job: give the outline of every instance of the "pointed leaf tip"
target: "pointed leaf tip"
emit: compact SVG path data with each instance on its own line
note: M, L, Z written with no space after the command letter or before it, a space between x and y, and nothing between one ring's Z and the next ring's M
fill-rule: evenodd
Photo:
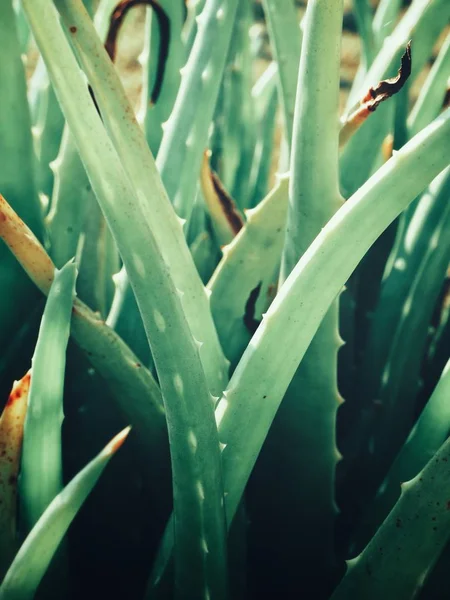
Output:
M105 456L109 456L115 454L119 448L123 445L131 429L131 426L128 426L120 432L108 443L103 452Z
M21 398L28 393L30 385L31 375L31 368L23 378L18 381L15 381L8 399L6 406L10 406L16 401Z

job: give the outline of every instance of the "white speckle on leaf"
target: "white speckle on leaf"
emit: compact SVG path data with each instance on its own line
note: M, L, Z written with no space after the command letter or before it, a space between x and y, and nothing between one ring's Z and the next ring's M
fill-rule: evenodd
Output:
M166 323L164 318L161 313L157 310L155 309L153 314L155 322L157 327L160 332L164 332L166 328Z
M198 444L196 435L195 434L191 429L188 434L188 442L193 452L195 453L197 449Z
M173 380L174 386L176 390L179 395L183 395L184 387L183 381L180 375L178 373L174 376Z
M412 304L412 299L410 295L406 300L403 307L402 312L402 317L404 317L408 316L411 310Z
M203 486L201 482L202 481L197 481L196 486L198 495L201 501L202 501L205 499L205 495Z
M142 277L144 277L146 272L145 266L144 262L140 256L136 254L133 258L134 266L138 274Z
M208 81L211 77L211 69L209 64L203 71L201 77L202 81L204 82Z
M395 270L404 271L406 267L406 262L404 258L399 258L395 261L394 266Z

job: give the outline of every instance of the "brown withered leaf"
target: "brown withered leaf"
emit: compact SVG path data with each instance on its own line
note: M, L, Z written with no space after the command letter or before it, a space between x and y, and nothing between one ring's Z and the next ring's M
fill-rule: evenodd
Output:
M401 65L396 76L379 82L375 87L371 87L366 95L363 99L363 102L369 111L374 112L379 104L400 91L408 79L411 73L412 61L411 46L411 42L409 42L403 55L401 61Z
M234 201L222 183L218 175L211 168L209 162L209 151L205 151L204 153L200 175L200 182L206 206L210 215L217 240L221 246L228 244L243 227L244 221L236 206Z
M160 32L160 42L155 80L151 94L150 101L152 105L156 103L160 94L164 78L166 63L168 57L171 31L170 21L165 11L159 3L155 0L121 0L114 9L111 15L109 28L106 39L105 48L114 63L116 54L118 34L128 11L137 6L142 5L146 5L152 7L157 18Z
M380 103L388 99L401 90L410 76L412 63L411 42L409 42L402 57L400 67L396 76L379 82L376 86L370 88L358 107L348 117L341 129L339 136L339 146L342 148L371 114L376 110Z

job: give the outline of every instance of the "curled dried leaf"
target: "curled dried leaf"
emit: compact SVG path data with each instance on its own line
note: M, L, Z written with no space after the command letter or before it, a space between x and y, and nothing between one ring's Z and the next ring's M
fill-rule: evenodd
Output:
M170 40L170 21L166 13L159 3L155 0L123 0L116 5L111 15L109 28L105 44L105 48L114 63L116 54L117 38L125 17L129 10L139 5L146 5L151 6L154 11L158 21L160 33L160 43L155 80L151 94L150 103L155 104L159 97L163 82L166 63L168 57Z
M381 81L375 87L371 87L362 101L369 111L374 112L379 105L381 103L400 91L408 79L411 73L412 62L411 47L411 42L409 42L403 55L401 61L401 65L396 76L392 78Z
M359 107L350 115L342 127L340 132L339 141L341 149L369 116L372 113L377 109L380 104L400 91L403 87L410 76L412 64L411 42L409 42L402 57L400 67L396 76L382 81L375 86L370 88L362 100Z

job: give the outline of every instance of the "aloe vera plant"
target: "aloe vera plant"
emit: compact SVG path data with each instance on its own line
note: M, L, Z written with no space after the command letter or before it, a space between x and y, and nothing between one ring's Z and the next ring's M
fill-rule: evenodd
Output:
M0 9L0 27L5 43L0 58L0 153L1 321L0 390L5 395L0 434L0 599L100 597L158 600L210 600L306 597L321 600L437 598L436 589L450 591L443 565L450 551L448 438L449 428L450 108L445 108L449 82L450 6L445 0L413 0L405 11L394 1L355 1L353 9L363 51L342 111L340 61L345 3L341 0L308 0L305 15L292 0L262 1L272 58L262 68L254 40L254 4L249 0L98 0L5 0ZM134 10L140 11L140 99L135 102L119 68ZM419 75L426 82L418 94L415 83ZM124 449L104 468L128 436Z

